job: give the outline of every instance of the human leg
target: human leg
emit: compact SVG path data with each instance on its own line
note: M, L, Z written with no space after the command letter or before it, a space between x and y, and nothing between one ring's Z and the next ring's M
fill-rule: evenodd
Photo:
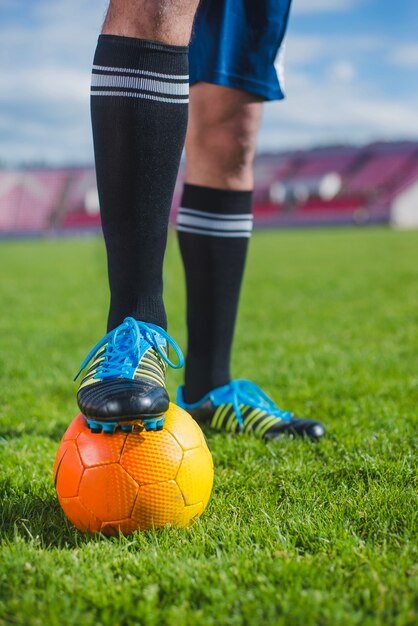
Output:
M230 379L230 356L241 283L252 225L251 200L253 180L252 165L262 104L259 98L240 90L199 83L191 89L191 113L186 144L187 163L185 188L178 218L179 241L185 269L187 292L188 349L185 378L185 397L188 402L195 402L211 389L226 384Z
M198 0L111 0L108 9L102 29L102 34L114 35L144 39L170 45L187 46L189 42Z
M107 330L114 328L127 316L167 326L162 298L162 269L169 211L187 126L188 98L188 71L187 44L191 29L196 0L112 0L95 54L92 79L91 106L96 167L103 231L107 249L111 302Z
M317 439L325 433L320 422L295 417L289 412L281 409L258 387L250 381L230 380L230 357L240 290L251 227L251 191L253 184L253 161L262 105L260 98L240 90L199 83L191 91L191 116L186 143L187 165L185 186L177 224L180 248L186 275L187 299L188 348L186 362L185 385L178 391L177 402L189 411L198 420L219 430L248 432L267 439L273 439L283 435L299 435Z
M90 356L92 363L80 386L78 401L84 415L110 421L161 415L169 405L164 383L167 358L166 318L162 296L162 266L166 242L168 216L187 125L188 97L188 60L187 47L197 0L112 0L96 50L92 77L91 108L96 169L103 230L107 253L111 300L108 321L109 337Z
M201 0L195 23L190 53L190 71L192 87L192 113L186 142L188 159L186 183L178 219L179 240L185 269L187 288L188 348L185 387L178 390L177 402L188 410L200 421L220 430L250 432L264 438L275 438L283 434L296 434L317 438L323 435L325 429L317 422L294 418L290 413L283 411L252 382L230 380L229 361L239 293L251 227L252 164L261 110L261 100L279 100L283 98L282 46L290 8L290 0L263 0L250 6L246 0Z

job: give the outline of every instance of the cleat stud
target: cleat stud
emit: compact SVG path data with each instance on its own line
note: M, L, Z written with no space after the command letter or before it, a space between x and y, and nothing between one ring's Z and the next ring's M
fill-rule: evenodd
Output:
M89 428L93 434L97 434L101 433L102 429L102 425L99 423L93 420L87 420L87 424Z
M115 430L117 425L114 423L103 423L103 430L105 433L109 433L112 434Z
M125 425L121 425L120 427L123 432L127 432L128 433L132 432L134 428L134 425L130 424L123 424Z
M152 419L144 419L143 421L144 427L146 431L157 431L162 430L164 422L164 415L163 417Z

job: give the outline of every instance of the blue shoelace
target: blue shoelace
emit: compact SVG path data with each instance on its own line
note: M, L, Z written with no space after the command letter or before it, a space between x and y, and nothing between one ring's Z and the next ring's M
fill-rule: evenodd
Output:
M266 411L270 415L289 422L292 418L292 413L281 409L275 405L274 401L270 398L253 382L245 380L234 380L224 387L229 387L232 393L232 403L236 418L241 428L243 427L243 420L240 408L240 404L255 406L259 409Z
M108 344L104 354L104 359L100 363L94 377L102 379L124 376L129 377L129 371L134 363L139 363L141 338L147 342L150 347L154 348L164 362L174 369L178 369L184 366L184 358L180 347L165 330L155 324L138 321L131 317L126 317L123 323L103 337L90 351L82 363L74 380L76 380L82 371L88 364L103 345ZM158 340L161 336L173 348L178 359L178 364L173 363L159 345Z

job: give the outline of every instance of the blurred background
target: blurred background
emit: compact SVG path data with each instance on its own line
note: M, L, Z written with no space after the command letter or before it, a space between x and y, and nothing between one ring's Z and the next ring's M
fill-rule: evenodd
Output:
M310 225L387 224L403 228L418 227L418 3L403 0L307 0L294 0L286 43L285 64L286 101L266 104L256 160L255 217L257 227ZM100 224L89 115L89 90L91 63L107 4L106 0L0 0L0 238L98 231ZM182 171L172 207L175 216Z

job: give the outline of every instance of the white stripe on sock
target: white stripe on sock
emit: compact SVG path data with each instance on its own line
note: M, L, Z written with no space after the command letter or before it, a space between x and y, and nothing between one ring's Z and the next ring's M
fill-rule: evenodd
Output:
M152 100L162 102L176 104L187 104L190 100L187 98L180 99L172 98L166 98L150 94L147 94L139 92L132 92L110 91L91 91L91 96L109 96L130 97L144 99Z
M251 232L252 227L252 223L251 219L228 221L229 220L200 218L183 214L178 214L177 220L177 224L194 227L199 227L209 229L214 229L222 231L238 231L236 230Z
M210 212L197 210L184 207L179 207L179 214L188 214L193 215L197 217L209 217L213 219L238 220L247 219L252 221L253 217L251 213L239 214L221 214Z
M177 231L185 232L195 234L218 237L235 237L248 238L251 236L251 232L244 231L242 232L229 232L204 230L204 229L189 227L177 224Z
M189 83L174 83L159 81L141 77L103 74L92 74L91 83L91 87L116 87L134 89L141 91L151 91L167 95L188 95L189 91Z
M165 78L169 79L178 80L189 81L189 75L162 74L145 70L128 68L121 68L111 67L105 66L93 65L93 70L105 71L127 73L131 73L136 74L158 78Z

